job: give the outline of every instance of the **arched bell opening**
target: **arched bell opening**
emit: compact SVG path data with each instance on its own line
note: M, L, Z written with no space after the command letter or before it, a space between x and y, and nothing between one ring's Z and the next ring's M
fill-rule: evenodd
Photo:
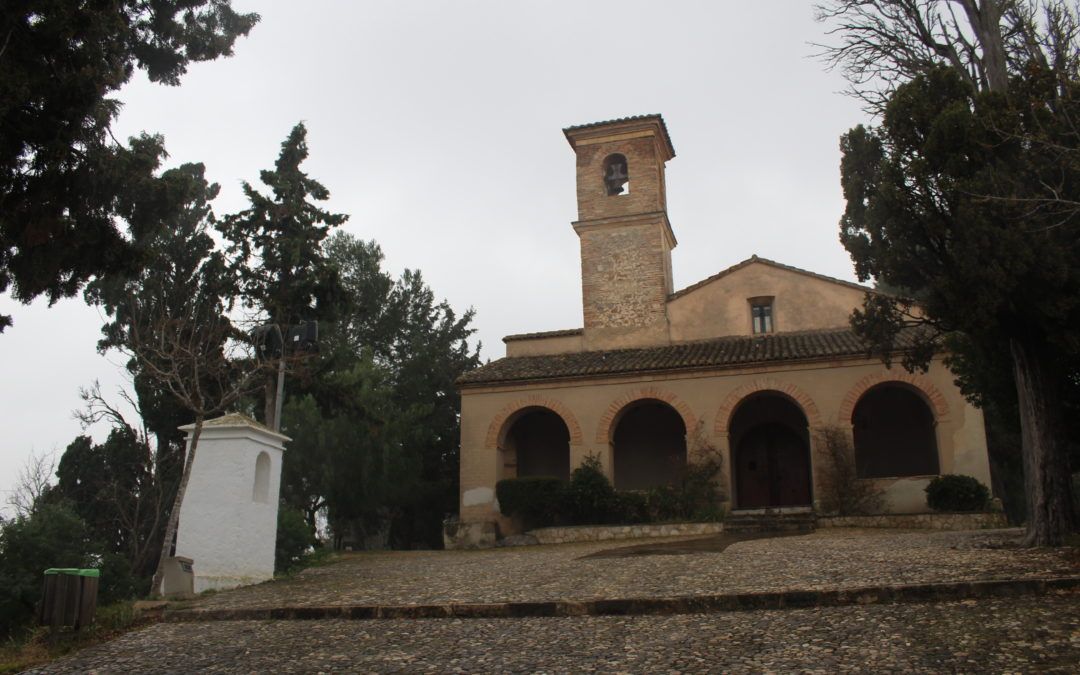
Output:
M603 163L603 177L606 194L610 196L627 195L630 191L630 181L628 163L624 155L616 153L606 157Z
M812 500L812 481L808 422L805 414L796 402L780 392L764 391L753 394L742 400L736 408L729 423L730 444L733 450L736 507L741 508L766 508L810 505Z
M570 434L567 425L559 415L550 409L541 407L531 407L520 411L508 420L500 447L503 463L502 478L540 476L551 476L568 481L570 470Z
M672 484L685 466L687 457L686 427L682 417L671 405L655 399L644 399L629 404L618 415L612 439L615 488L621 490L641 490Z
M871 388L860 397L853 409L852 422L857 474L860 478L906 477L939 474L940 466L936 435L936 422L931 408L920 391L900 382L887 382Z

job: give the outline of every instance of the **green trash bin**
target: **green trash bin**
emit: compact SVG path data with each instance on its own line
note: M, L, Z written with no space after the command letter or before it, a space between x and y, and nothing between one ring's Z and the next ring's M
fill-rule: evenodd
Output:
M47 625L51 628L68 627L79 629L92 623L96 608L100 573L98 569L51 568L44 571L44 587L39 613L39 625Z

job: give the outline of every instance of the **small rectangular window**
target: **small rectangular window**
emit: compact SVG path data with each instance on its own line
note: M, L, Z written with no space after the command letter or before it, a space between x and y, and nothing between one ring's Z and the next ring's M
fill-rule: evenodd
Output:
M773 331L772 322L772 305L771 304L755 304L751 305L752 313L753 334L771 333Z

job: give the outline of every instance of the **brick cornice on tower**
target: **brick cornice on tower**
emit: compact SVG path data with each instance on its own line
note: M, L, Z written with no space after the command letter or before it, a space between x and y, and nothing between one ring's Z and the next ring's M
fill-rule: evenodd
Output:
M665 163L676 156L662 115L653 114L621 118L605 121L572 126L562 129L572 147L576 150L578 146L643 137L655 137Z
M580 237L582 233L620 227L637 222L646 223L652 222L658 219L662 220L664 226L665 243L670 250L678 244L666 212L658 211L632 216L575 221L571 224Z

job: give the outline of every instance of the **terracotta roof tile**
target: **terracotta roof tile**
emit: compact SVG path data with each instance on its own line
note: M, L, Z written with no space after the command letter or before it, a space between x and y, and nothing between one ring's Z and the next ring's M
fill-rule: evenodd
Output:
M239 428L248 427L256 429L278 436L287 440L292 440L280 432L276 431L246 415L239 413L229 413L216 418L205 420L203 424L203 429L222 428ZM193 431L195 427L193 423L177 427L182 431Z
M502 358L462 375L457 382L462 386L493 384L509 382L586 377L645 372L734 368L757 364L791 361L817 360L868 355L867 345L848 328L832 330L780 333L757 336L733 336L660 347L581 352L564 354ZM896 348L903 349L912 346L916 333L909 329L898 337Z
M563 129L564 134L589 129L606 125L630 122L652 120L657 120L662 130L672 157L676 156L674 150L666 125L661 114L655 113L649 114L635 115L595 122L569 126Z
M663 124L662 116L658 113L635 115L576 125L572 125L564 128L563 131L571 131L587 129L604 125L635 121L641 121L645 120L656 119Z
M506 336L502 339L504 343L511 341L573 336L581 335L585 332L581 327L574 329L568 329L529 333L515 334Z

